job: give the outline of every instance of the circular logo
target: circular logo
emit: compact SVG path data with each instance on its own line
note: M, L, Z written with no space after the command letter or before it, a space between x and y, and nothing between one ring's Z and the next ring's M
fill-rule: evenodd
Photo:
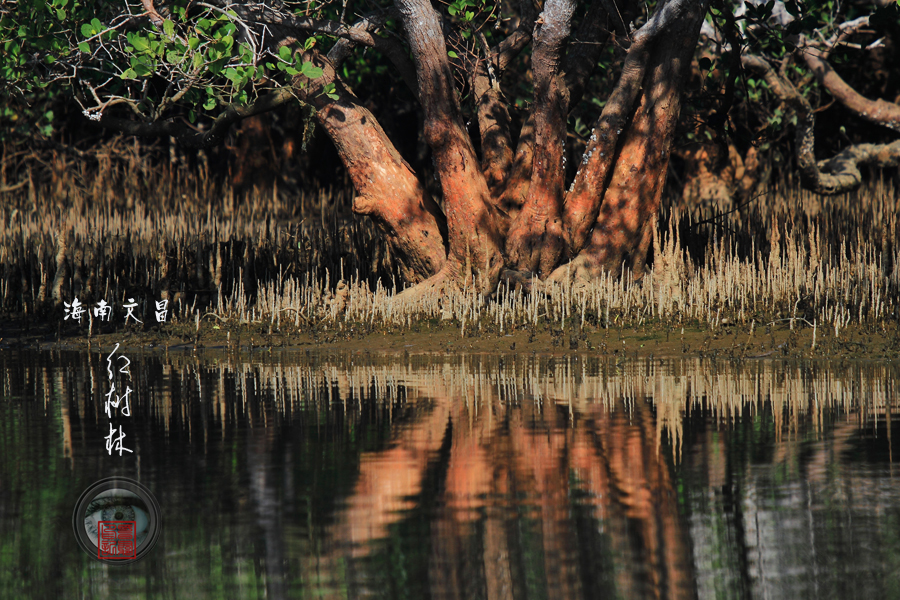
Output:
M84 491L76 505L73 515L73 529L80 546L90 555L101 562L120 565L134 562L144 557L154 546L159 536L161 523L159 506L153 494L144 486L136 481L120 477L112 477L97 482Z

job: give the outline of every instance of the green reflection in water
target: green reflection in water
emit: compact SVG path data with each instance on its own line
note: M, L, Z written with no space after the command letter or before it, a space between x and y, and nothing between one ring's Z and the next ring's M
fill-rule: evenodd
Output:
M110 424L102 406L108 383L103 355L3 352L0 368L0 596L20 598L487 598L881 598L900 597L900 494L895 481L897 368L872 364L720 363L699 360L614 362L584 357L395 357L282 355L262 361L230 356L204 362L189 356L131 357L132 417L113 419L124 428L133 456L107 456L103 439ZM98 564L78 550L69 526L76 498L91 482L114 475L136 478L155 492L165 517L161 541L145 560L121 569Z

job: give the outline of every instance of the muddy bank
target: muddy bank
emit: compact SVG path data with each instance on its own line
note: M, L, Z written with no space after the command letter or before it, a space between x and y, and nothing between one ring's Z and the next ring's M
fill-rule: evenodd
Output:
M574 327L560 328L547 325L501 332L493 328L470 327L464 332L458 324L432 320L413 324L409 327L374 327L363 324L327 324L296 331L282 331L269 325L224 323L172 324L143 328L129 327L88 335L74 326L30 321L20 318L6 321L0 328L0 348L28 348L99 351L120 343L122 350L146 352L248 353L305 350L365 353L369 354L496 353L578 354L630 358L651 358L701 357L729 359L796 358L880 360L900 361L900 326L849 326L840 330L837 337L833 328L813 326L800 319L736 325L724 324L714 328L701 324L683 327L651 322L640 327Z

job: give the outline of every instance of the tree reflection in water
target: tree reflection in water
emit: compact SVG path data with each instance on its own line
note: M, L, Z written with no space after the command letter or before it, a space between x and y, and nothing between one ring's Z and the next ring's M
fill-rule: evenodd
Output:
M136 455L111 462L102 445L102 395L103 365L96 354L7 353L0 356L0 482L0 548L17 548L2 555L0 573L11 589L32 589L43 597L158 597L221 598L448 598L522 599L736 597L886 597L900 580L900 492L893 483L892 416L897 410L897 368L889 365L810 365L770 362L725 363L700 360L626 362L583 357L393 357L286 355L260 362L231 354L206 363L188 355L133 360L135 399L129 433L135 441ZM63 545L51 556L30 532L67 520L71 501L89 482L111 473L134 477L155 491L167 519L157 553L127 571L99 572L76 550Z
M624 597L694 597L691 554L679 512L671 472L671 456L660 452L655 412L647 397L619 398L564 398L526 393L511 399L492 380L463 382L461 390L439 378L429 378L420 389L407 380L407 394L419 396L422 409L413 422L403 424L388 449L363 455L358 482L334 529L334 538L349 541L357 558L369 551L373 541L388 537L392 526L422 502L432 508L427 576L432 597L450 599L480 597L500 599L530 597L529 580L548 597L567 599L592 597L613 591ZM538 565L541 573L525 573ZM540 555L538 562L527 555Z

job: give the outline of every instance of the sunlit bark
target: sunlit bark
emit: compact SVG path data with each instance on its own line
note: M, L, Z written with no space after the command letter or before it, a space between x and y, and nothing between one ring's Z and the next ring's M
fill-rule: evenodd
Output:
M427 0L397 0L416 68L420 103L424 114L424 136L433 154L435 166L441 185L448 232L448 262L436 277L439 283L446 279L460 285L473 285L479 290L490 291L497 284L503 264L500 239L495 220L489 189L478 159L461 117L439 16Z
M510 263L519 270L538 272L545 277L557 264L563 251L561 205L564 188L564 156L566 133L566 118L568 110L568 91L560 72L562 53L571 28L571 20L575 6L573 0L548 0L535 27L533 65L535 77L534 94L534 123L535 139L529 190L525 204L509 230L506 247Z
M688 69L706 8L706 4L673 0L664 5L644 27L629 55L615 98L616 107L602 115L593 135L582 168L566 201L566 219L573 252L580 251L570 265L563 266L554 273L554 278L573 277L589 280L605 270L618 270L624 264L639 277L643 272L656 224L662 190L669 162L669 150L680 110L681 88ZM622 127L631 99L641 85L643 89L639 103L627 124ZM591 239L583 249L580 245L589 231ZM597 216L592 231L590 226L595 209Z

